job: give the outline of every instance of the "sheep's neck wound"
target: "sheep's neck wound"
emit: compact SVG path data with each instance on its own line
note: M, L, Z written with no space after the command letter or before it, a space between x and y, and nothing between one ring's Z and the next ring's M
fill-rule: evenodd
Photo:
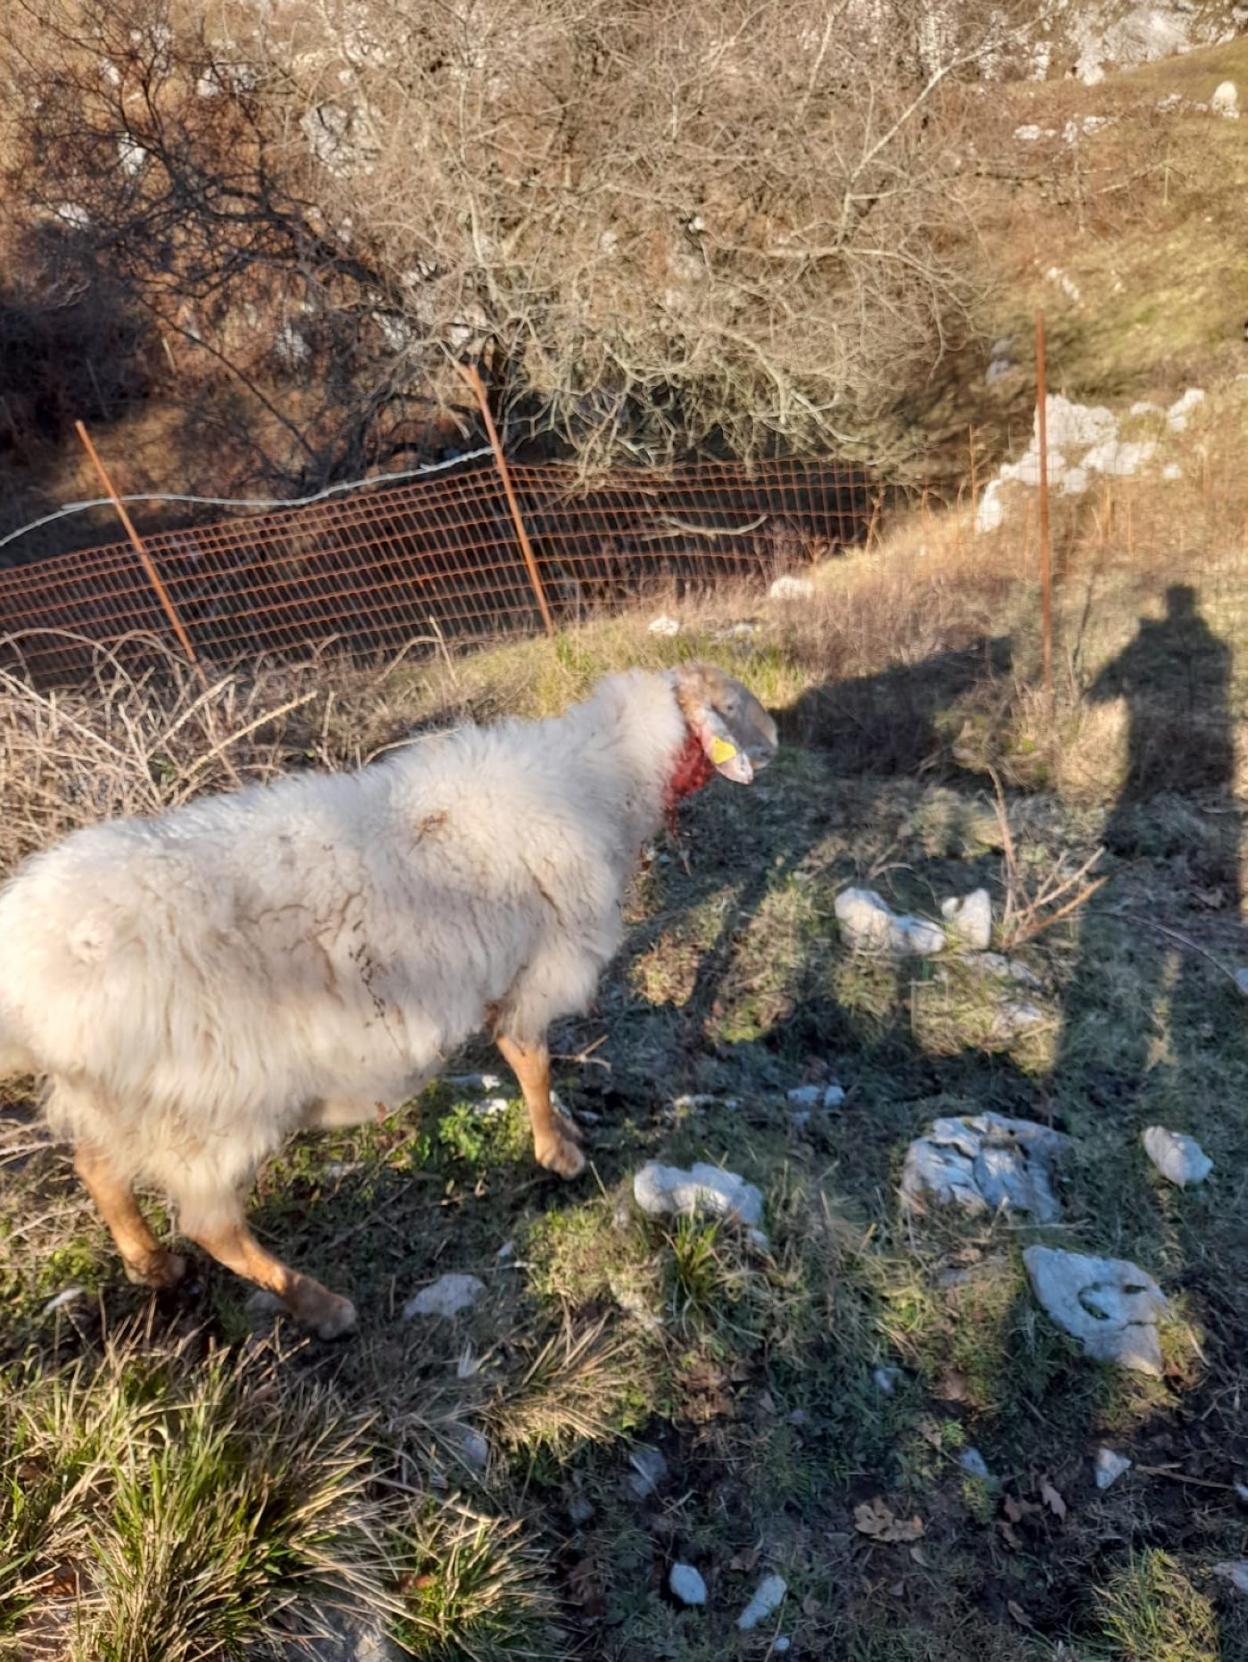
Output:
M667 781L664 794L664 808L668 825L674 832L676 809L681 800L703 788L712 777L714 769L698 736L690 731L675 758L674 765Z

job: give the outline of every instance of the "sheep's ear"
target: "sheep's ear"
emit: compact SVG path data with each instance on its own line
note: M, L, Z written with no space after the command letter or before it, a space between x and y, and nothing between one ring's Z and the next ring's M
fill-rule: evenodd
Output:
M748 784L754 779L754 769L747 755L736 743L725 721L713 710L703 711L703 718L696 730L706 756L722 776L736 783Z

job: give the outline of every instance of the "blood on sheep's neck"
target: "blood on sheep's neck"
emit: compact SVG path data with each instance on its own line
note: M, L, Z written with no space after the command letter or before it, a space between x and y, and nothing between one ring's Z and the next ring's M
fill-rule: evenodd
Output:
M688 732L684 743L676 755L673 767L665 786L664 797L664 810L669 825L674 830L675 811L680 801L704 787L712 777L714 769L706 755L700 740L694 732Z

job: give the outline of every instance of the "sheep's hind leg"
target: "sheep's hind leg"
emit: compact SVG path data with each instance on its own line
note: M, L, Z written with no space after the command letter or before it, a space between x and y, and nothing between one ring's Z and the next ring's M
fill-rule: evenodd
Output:
M356 1310L349 1300L329 1291L313 1278L297 1273L263 1249L253 1236L241 1214L226 1214L219 1222L186 1228L191 1238L221 1264L277 1296L300 1324L314 1331L321 1339L332 1339L353 1331L357 1324Z
M132 1282L156 1288L170 1288L180 1281L185 1271L185 1260L158 1244L139 1209L130 1187L116 1176L106 1157L83 1143L75 1149L75 1170L94 1201L118 1248L127 1276Z
M546 1044L526 1045L500 1034L495 1034L495 1044L519 1080L533 1129L535 1156L539 1164L569 1179L578 1176L584 1169L585 1157L579 1145L579 1132L568 1117L558 1112L552 1101L550 1085L550 1059Z

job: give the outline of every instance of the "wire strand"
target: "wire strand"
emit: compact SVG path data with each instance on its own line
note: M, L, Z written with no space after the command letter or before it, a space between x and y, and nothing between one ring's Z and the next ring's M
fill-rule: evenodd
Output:
M230 498L168 493L145 493L120 496L123 504L161 502L265 510L277 510L308 506L333 496L364 487L396 483L444 471L461 464L491 456L491 448L487 446L440 462L427 464L416 468L335 484L308 496L282 499ZM112 507L112 498L104 498L72 503L0 537L0 549L30 533L69 515L99 507Z

